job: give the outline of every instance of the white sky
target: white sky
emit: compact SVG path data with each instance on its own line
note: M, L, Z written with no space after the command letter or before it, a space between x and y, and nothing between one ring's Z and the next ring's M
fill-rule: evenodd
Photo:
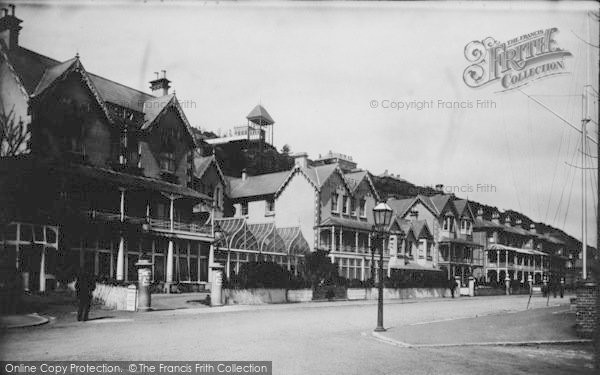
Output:
M598 23L586 15L589 10L598 11L597 3L432 3L428 4L390 3L227 3L203 2L199 4L150 1L146 3L40 3L18 4L17 16L23 20L20 45L63 61L79 53L87 70L147 92L154 72L165 68L180 101L196 103L184 109L193 126L217 132L245 123L245 115L260 101L275 120L275 144L279 149L287 142L294 152L305 151L314 158L331 150L352 155L359 165L378 175L386 169L420 185L471 186L475 191L478 183L494 185L495 192L471 192L457 195L507 209L518 210L538 221L545 221L581 239L581 173L564 164L571 161L580 141L578 133L517 91L502 93L498 84L476 90L466 86L461 77L468 64L463 54L466 43L491 36L502 42L537 30L556 27L561 31L555 36L559 46L575 55L566 60L569 74L535 82L524 89L528 94L547 95L536 97L578 127L581 119L581 96L586 81L598 89L598 49L587 46L579 37L598 45ZM496 109L433 109L402 111L370 107L370 100L435 100L458 101L494 100ZM596 179L588 197L589 241L596 244ZM588 126L596 138L596 124ZM597 122L597 100L592 115ZM582 164L578 156L573 163Z

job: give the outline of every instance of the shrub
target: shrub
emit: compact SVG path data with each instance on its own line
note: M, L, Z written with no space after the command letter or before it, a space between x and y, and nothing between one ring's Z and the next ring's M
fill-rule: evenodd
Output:
M339 278L337 275L337 265L332 264L327 251L318 250L309 254L305 255L303 265L302 274L305 279L310 281L313 288L319 285L331 285L338 281L339 283Z
M292 283L293 277L289 271L276 263L268 261L259 261L257 262L249 262L242 265L239 274L233 274L229 279L225 279L223 284L225 288L236 289L267 288L288 288Z
M432 270L405 270L393 269L391 273L391 277L384 280L384 286L394 288L448 288L448 281L445 273L443 272Z

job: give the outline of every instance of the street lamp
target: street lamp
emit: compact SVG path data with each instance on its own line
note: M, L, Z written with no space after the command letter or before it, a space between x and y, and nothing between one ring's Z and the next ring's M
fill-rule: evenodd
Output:
M376 236L382 240L380 251L379 272L378 279L378 305L377 326L375 329L376 332L386 331L383 325L383 274L384 270L383 265L383 249L385 233L390 224L393 211L385 202L381 202L373 208L374 223L374 229Z

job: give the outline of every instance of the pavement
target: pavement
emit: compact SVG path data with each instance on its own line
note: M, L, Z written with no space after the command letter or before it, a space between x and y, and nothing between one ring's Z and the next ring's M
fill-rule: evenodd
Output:
M373 337L372 332L376 322L377 308L376 301L346 301L257 306L233 306L164 310L145 313L109 313L107 318L96 315L104 312L92 311L90 322L77 322L74 316L56 320L42 326L0 331L0 360L135 360L218 360L268 360L273 362L274 374L328 373L333 374L476 374L487 373L516 375L523 374L594 374L592 349L589 343L518 346L419 346L407 347L389 344ZM490 336L499 335L512 324L529 333L561 324L562 312L568 309L569 299L550 299L549 308L542 297L532 298L531 311L527 311L527 296L498 296L417 301L386 301L384 308L384 323L390 335L407 327L420 327L420 332L412 332L414 337L397 337L416 344L415 337L422 336L440 343L448 343L447 335L458 339L458 332L474 330L469 324L479 324L476 330L490 329ZM544 322L530 327L527 323L537 319ZM498 324L493 324L480 318L498 319ZM506 335L516 336L518 329L511 329ZM460 325L444 332L444 325ZM574 315L564 312L564 319L572 319ZM474 338L468 336L462 340L470 343ZM490 339L484 335L481 341Z
M467 318L445 319L427 322L421 322L395 327L381 333L373 333L376 337L393 344L406 347L437 347L494 345L509 346L555 344L591 343L591 340L581 339L577 336L574 328L575 322L575 313L565 305L506 313L497 313Z
M49 318L40 315L33 313L35 314L28 314L12 315L0 316L0 328L10 329L13 328L20 328L31 327L40 325L45 324L49 322Z

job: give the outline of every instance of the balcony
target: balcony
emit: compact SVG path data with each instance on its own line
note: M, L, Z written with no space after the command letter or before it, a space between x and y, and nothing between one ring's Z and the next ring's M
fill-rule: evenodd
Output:
M128 224L137 224L141 225L145 223L150 223L150 230L153 230L161 232L171 232L171 222L168 220L140 217L124 216L123 221ZM204 225L174 221L173 224L173 232L183 232L187 233L200 234L208 236L212 236L212 229L210 225ZM93 220L116 223L121 222L121 215L117 213L93 210L84 210L85 215Z
M174 221L173 224L173 231L180 232L201 233L199 234L212 235L212 229L210 225L203 225L192 223L186 223ZM162 231L169 231L171 228L171 224L169 220L165 220L149 218L149 223L152 229L156 229Z

